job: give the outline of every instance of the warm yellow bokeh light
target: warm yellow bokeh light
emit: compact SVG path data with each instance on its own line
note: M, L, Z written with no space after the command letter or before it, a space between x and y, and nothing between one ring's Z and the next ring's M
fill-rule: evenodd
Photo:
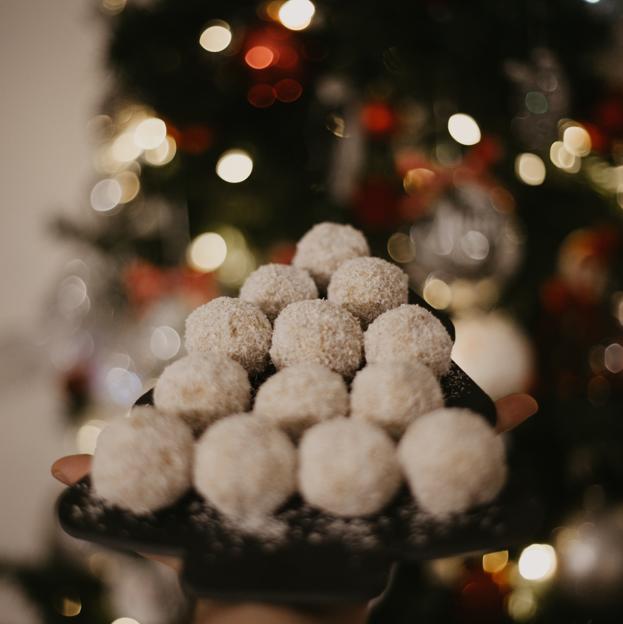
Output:
M551 146L549 155L552 163L559 168L570 173L577 173L580 168L580 160L573 154L567 150L562 141L555 141Z
M215 53L223 51L228 47L232 40L232 35L230 27L226 22L219 20L214 20L201 34L199 40L201 47L207 51Z
M315 5L309 0L287 0L279 9L278 14L280 22L288 29L297 31L305 29L310 25L315 13Z
M518 565L519 573L524 579L532 581L542 581L551 577L555 572L557 565L557 559L555 550L550 544L532 544L524 549L519 558Z
M142 149L135 141L132 132L124 132L115 139L111 145L110 154L115 161L123 163L131 162L140 156Z
M412 261L415 256L415 247L409 236L406 234L401 232L397 232L392 234L387 243L387 250L392 259L400 263L407 263Z
M204 272L214 271L223 264L227 255L227 245L224 239L220 234L213 232L208 232L200 235L192 241L188 248L187 255L187 260L190 266L199 271Z
M468 114L458 113L451 116L448 120L448 131L451 137L457 142L467 146L477 144L481 138L481 131L476 121Z
M563 133L563 143L565 148L572 154L580 157L588 155L591 150L591 141L590 136L584 128L580 126L568 126Z
M444 309L448 307L452 300L452 291L446 282L438 278L429 278L426 282L423 291L423 298L432 306L437 309Z
M164 121L158 118L150 117L140 122L135 128L133 137L136 144L141 150L157 148L166 138L166 125Z
M242 150L234 149L222 154L216 165L216 172L219 177L225 181L231 183L239 183L245 180L251 175L253 168L253 161L248 153Z
M513 591L507 598L507 609L510 616L515 620L520 622L529 620L535 615L537 608L536 598L530 588L522 587Z
M482 560L482 566L484 571L491 574L497 573L503 570L506 566L509 559L509 554L507 550L484 554Z
M531 153L522 153L517 156L515 160L515 170L516 174L521 181L528 185L535 186L542 184L546 176L546 170L544 162L538 155Z
M156 166L161 166L170 162L175 156L177 148L175 140L171 136L167 136L166 138L160 145L153 149L147 150L144 153L144 158L147 163Z
M114 179L118 182L121 188L121 197L119 203L123 204L131 201L138 195L140 188L140 181L137 175L131 171L124 171L116 175Z
M132 618L128 617L122 617L114 620L111 624L140 624L138 621Z

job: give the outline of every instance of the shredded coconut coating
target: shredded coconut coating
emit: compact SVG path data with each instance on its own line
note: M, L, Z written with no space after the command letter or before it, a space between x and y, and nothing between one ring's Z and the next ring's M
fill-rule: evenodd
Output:
M351 417L363 420L382 427L393 437L398 438L417 417L444 406L443 394L438 380L428 367L416 361L412 362L384 362L369 364L355 375L351 390Z
M365 353L367 362L396 361L408 361L417 360L427 365L438 377L446 374L450 368L451 360L452 340L443 325L431 312L420 306L413 304L403 304L397 308L383 313L370 325L365 333Z
M393 442L382 430L367 423L347 418L337 418L316 425L304 433L299 449L299 489L307 502L336 516L360 516L372 514L380 510L391 500L401 483L401 474Z
M319 422L332 418L346 416L349 408L349 397L347 388L341 376L322 365L314 363L303 363L283 369L272 376L260 387L255 400L254 411L258 416L266 419L286 432L295 440L299 439L304 430Z
M344 307L355 316L366 326L382 313L406 303L408 299L408 278L405 272L396 265L379 258L371 257L363 257L349 260L340 265L331 278L327 293L328 300Z
M325 300L318 299L293 303L287 306L275 320L272 344L270 354L273 362L278 369L304 362L313 362L321 364L342 375L351 377L359 366L362 357L363 335L359 322L346 310Z
M458 408L444 408L416 419L406 432L399 445L399 458L412 492L421 508L434 516L441 517L465 511L476 505L490 502L499 492L505 483L507 471L503 441L481 417L468 409Z
M299 240L293 260L294 266L307 270L315 280L319 288L326 289L332 275L341 264L347 260L358 257L370 255L369 247L364 235L358 230L351 226L328 222L324 222L314 226Z
M247 373L241 365L221 353L192 353L167 366L156 383L154 390L154 403L160 411L177 415L190 426L194 433L200 433L212 422L227 415L248 409L250 400L251 388Z
M271 340L272 328L269 320L259 308L253 304L236 298L218 297L194 310L187 318L186 323L185 345L188 352L217 352L228 356L240 363L249 373L258 373L265 367Z
M219 421L207 430L197 443L195 450L194 484L199 493L203 496L222 513L232 518L241 519L268 515L277 510L296 490L296 449L286 434L263 419L251 414L236 414Z
M145 514L173 504L191 486L191 470L194 438L187 426L180 420L160 413L151 406L138 406L133 409L129 417L120 419L109 424L99 436L91 471L92 484L96 494L106 502L138 514Z
M240 290L240 299L257 305L272 322L288 304L303 300L314 299L318 297L318 291L314 281L307 271L290 265L278 264L267 264L260 267L249 275Z

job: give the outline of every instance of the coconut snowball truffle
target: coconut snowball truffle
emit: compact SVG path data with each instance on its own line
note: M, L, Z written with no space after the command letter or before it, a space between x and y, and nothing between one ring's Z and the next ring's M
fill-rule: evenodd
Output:
M257 305L272 322L288 304L301 300L314 299L318 297L318 291L315 283L307 271L290 265L278 264L267 264L260 267L249 275L240 290L240 299Z
M260 387L255 400L254 411L257 416L264 418L282 429L294 439L298 439L304 430L317 423L331 418L347 416L349 407L349 397L347 388L341 376L322 365L314 363L303 363L283 369L272 376Z
M417 360L427 365L439 377L448 372L451 361L452 340L443 325L431 312L416 304L404 304L399 307L381 314L368 328L364 335L366 362L397 361L408 361Z
M272 330L269 320L259 308L251 303L236 298L218 297L194 310L186 319L185 348L190 352L217 352L228 356L240 363L250 374L260 372L265 366L270 345Z
M444 408L418 418L408 429L399 445L399 458L412 492L422 509L435 516L441 517L454 513L461 513L476 505L489 502L497 495L505 483L507 471L503 441L482 418L468 409L456 408Z
M294 266L307 270L315 280L320 289L326 288L332 275L339 266L345 261L353 258L370 255L369 246L363 234L351 226L328 222L324 222L314 226L299 240L293 260Z
M106 502L138 514L148 513L172 504L190 487L193 449L193 437L189 429L182 421L162 414L150 406L139 406L132 410L130 417L117 420L108 425L99 436L91 471L91 478L95 493Z
M382 362L369 364L355 375L351 390L351 417L363 420L382 427L393 437L399 438L415 418L444 406L444 398L438 380L428 367L416 361L412 362Z
M237 519L266 516L279 508L296 489L296 449L285 433L253 414L236 414L219 421L207 430L195 446L194 484L199 493L224 514Z
M344 307L360 320L366 326L382 313L406 303L408 299L408 277L398 266L380 258L370 257L363 257L349 260L340 265L331 278L327 293L328 300Z
M393 442L382 430L367 423L346 418L337 418L316 425L304 433L299 449L299 489L307 502L336 516L353 516L368 515L379 511L395 494L401 482L401 474Z
M319 299L293 303L287 306L275 320L270 356L278 369L304 362L313 362L321 364L344 376L352 376L359 366L362 355L363 335L359 322L346 310L328 301Z
M224 416L247 409L250 401L251 388L246 371L240 364L220 353L192 353L167 366L156 383L154 390L154 405L163 412L177 415L190 426L195 433L201 433L207 425Z

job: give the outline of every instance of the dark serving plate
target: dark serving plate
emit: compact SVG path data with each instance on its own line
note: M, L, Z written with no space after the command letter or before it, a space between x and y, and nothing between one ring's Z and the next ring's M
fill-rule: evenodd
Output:
M434 520L418 509L405 487L381 513L365 518L340 519L311 508L296 496L272 518L251 531L233 525L192 490L173 506L147 516L137 516L117 508L104 505L92 492L88 477L65 490L58 501L58 515L62 528L72 536L117 549L179 556L183 561L182 583L187 590L196 595L228 600L255 600L308 605L367 600L383 592L393 563L407 563L476 551L495 550L524 542L537 532L540 525L541 507L520 479L512 479L512 473L506 487L494 502L441 522ZM495 422L495 407L491 399L453 362L450 372L441 380L447 406L465 406L479 413L491 423ZM435 310L431 310L440 318L454 339L454 328L450 320ZM410 300L431 309L416 294ZM137 403L149 403L152 397L148 392Z

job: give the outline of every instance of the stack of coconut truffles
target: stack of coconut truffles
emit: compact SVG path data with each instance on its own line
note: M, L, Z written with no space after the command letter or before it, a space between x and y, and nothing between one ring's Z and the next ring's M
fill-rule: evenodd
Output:
M188 354L166 368L154 387L154 407L135 407L129 416L105 428L99 439L92 468L92 483L96 494L108 503L141 515L171 505L192 486L210 504L229 517L242 520L274 514L297 490L308 504L336 516L364 516L378 512L392 500L405 478L420 508L439 518L494 499L504 484L506 469L503 443L482 417L466 409L445 408L439 378L449 371L452 341L442 323L423 307L408 304L408 279L398 266L371 256L364 234L348 225L322 223L313 227L298 243L292 265L268 264L252 273L241 288L239 298L219 297L196 309L187 318L185 344ZM263 374L272 362L277 372L267 377ZM249 381L266 378L260 386Z

